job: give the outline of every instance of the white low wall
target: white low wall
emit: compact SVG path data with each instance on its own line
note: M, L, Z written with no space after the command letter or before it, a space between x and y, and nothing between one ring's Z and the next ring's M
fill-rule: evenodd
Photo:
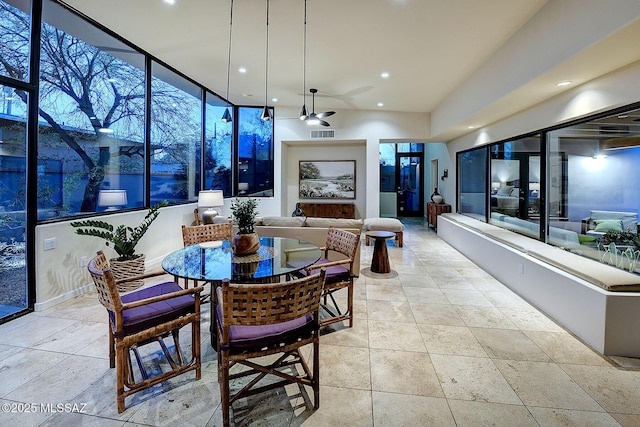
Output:
M613 356L640 357L640 292L610 292L532 257L527 254L444 217L438 216L438 236L448 243L501 282L601 353ZM550 246L548 250L558 250Z

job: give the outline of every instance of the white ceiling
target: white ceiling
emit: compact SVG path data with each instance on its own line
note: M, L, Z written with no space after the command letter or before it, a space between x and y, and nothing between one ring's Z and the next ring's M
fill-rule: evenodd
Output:
M308 0L307 23L307 59L306 88L317 88L315 111L353 109L433 113L446 107L475 76L523 27L537 13L557 0ZM230 0L176 0L173 6L161 0L65 0L67 4L110 29L220 95L225 97L226 85ZM579 52L567 52L557 58L544 58L544 52L528 52L529 57L542 54L542 59L553 61L549 66L525 79L515 79L514 86L482 107L462 114L466 116L447 121L433 133L450 138L461 133L451 131L467 117L487 123L513 113L514 107L525 108L557 93L539 85L549 85L545 78L554 79L580 70L579 83L640 59L640 48L614 54L608 48L607 67L600 60L605 40L613 40L617 33L598 36L598 42ZM269 28L269 72L268 91L269 105L301 108L303 87L303 0L271 0ZM242 105L265 105L265 64L266 0L234 0L232 51L229 98L234 103ZM594 72L585 72L584 63L593 60ZM390 78L381 79L380 72L389 72ZM245 75L237 71L242 65L248 70ZM601 0L579 0L593 4ZM588 56L599 52L599 58ZM562 0L573 4L578 0ZM630 0L609 0L626 3Z

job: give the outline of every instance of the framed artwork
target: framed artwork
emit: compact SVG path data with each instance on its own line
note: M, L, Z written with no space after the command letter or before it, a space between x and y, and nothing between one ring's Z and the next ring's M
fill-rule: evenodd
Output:
M343 161L299 161L299 197L302 199L355 199L356 193L356 160L345 160Z

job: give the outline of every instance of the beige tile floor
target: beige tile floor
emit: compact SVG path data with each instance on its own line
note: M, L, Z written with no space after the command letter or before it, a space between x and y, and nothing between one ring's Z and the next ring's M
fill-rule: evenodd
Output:
M420 220L407 221L404 249L388 246L393 273L383 276L368 272L373 247L362 247L363 269L356 285L355 323L353 329L337 328L321 336L321 408L313 413L307 394L295 386L240 401L234 405L233 418L236 425L313 426L640 426L640 360L600 356L446 244ZM94 295L87 295L0 326L0 426L104 426L171 425L215 426L222 424L215 353L210 346L208 305L203 315L203 377L195 382L192 372L128 399L125 413L116 413L114 371L108 368L106 314ZM57 413L39 405L59 403L72 405ZM146 358L157 357L156 349L149 349Z

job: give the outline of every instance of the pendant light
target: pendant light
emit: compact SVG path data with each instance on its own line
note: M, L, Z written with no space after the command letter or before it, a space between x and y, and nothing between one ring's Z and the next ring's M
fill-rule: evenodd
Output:
M234 0L230 0L230 16L229 35L228 52L227 75L226 98L227 102L227 106L221 120L223 123L227 123L232 122L232 118L229 109L229 97L230 75L230 66L232 43L232 34L233 12L233 4Z
M268 106L268 75L269 53L269 0L266 0L266 44L265 67L265 105L262 112L261 117L262 121L270 121L272 118L271 113Z
M299 118L302 121L306 120L308 116L306 105L306 57L307 35L307 0L304 0L304 21L303 30L304 28L303 37L303 105L300 113Z

